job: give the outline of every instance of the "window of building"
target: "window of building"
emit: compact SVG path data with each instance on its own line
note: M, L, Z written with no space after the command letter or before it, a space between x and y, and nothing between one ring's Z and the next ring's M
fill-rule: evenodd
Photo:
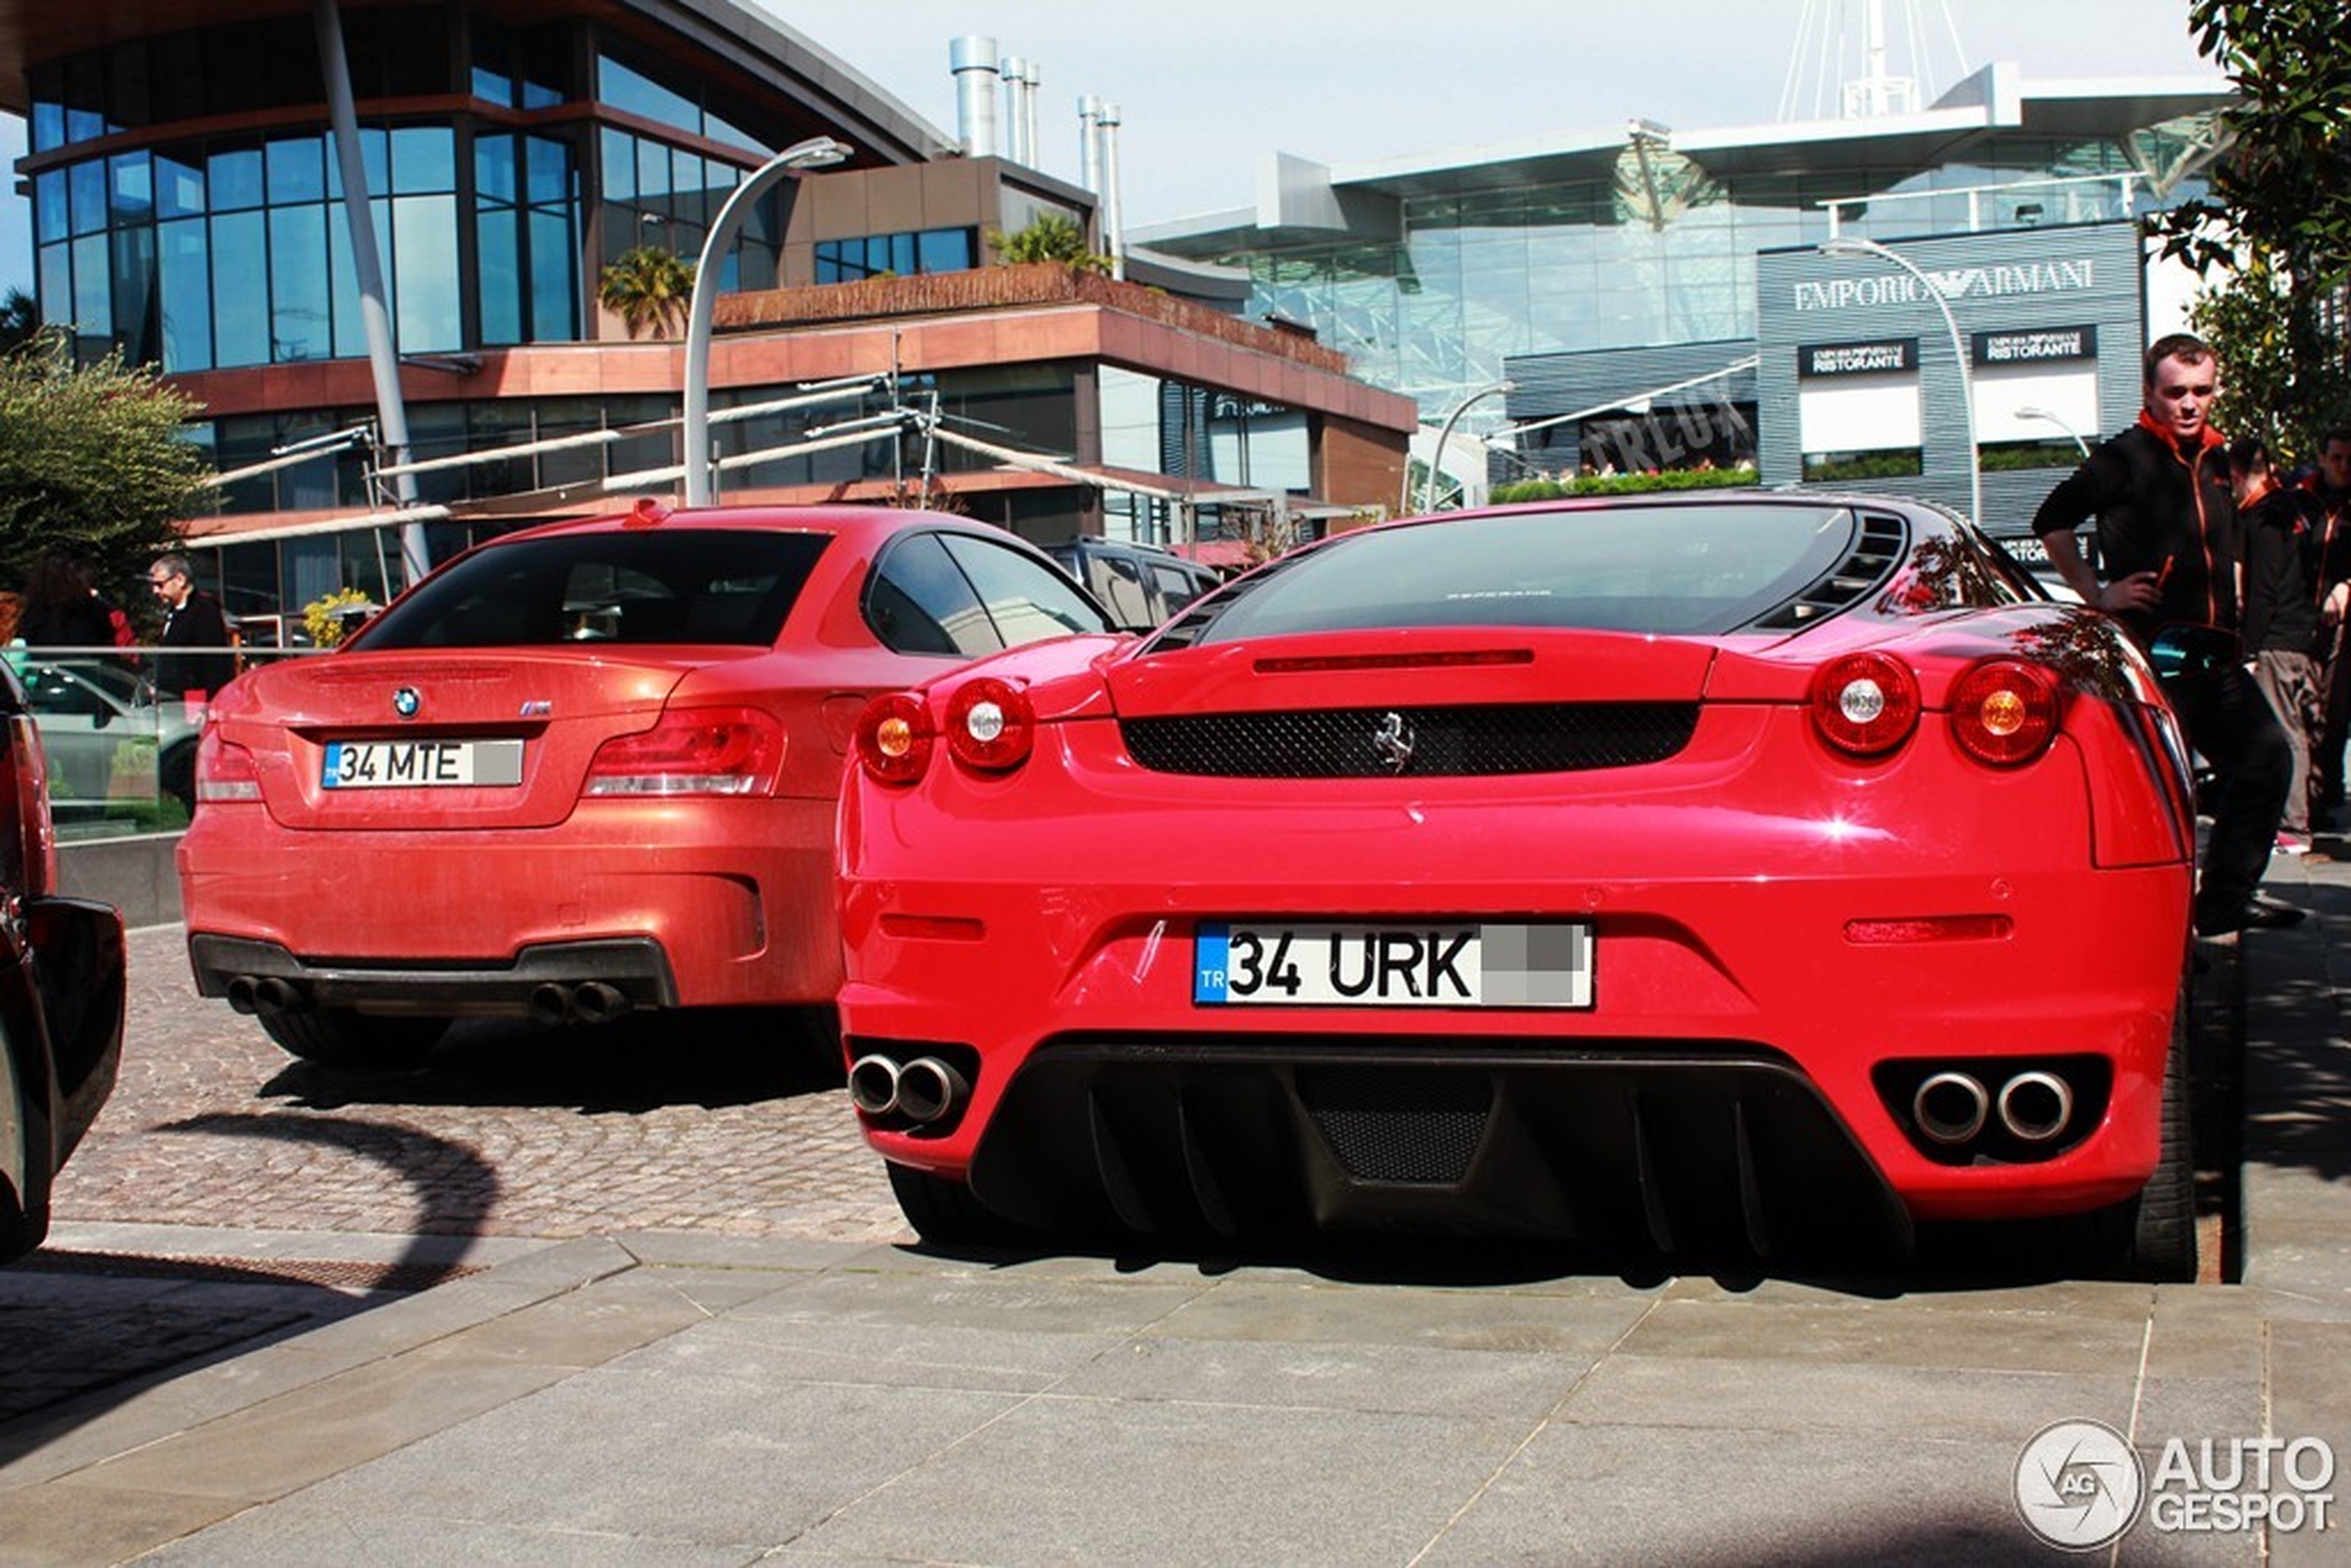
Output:
M927 230L819 242L815 248L815 282L824 283L853 281L877 277L968 270L976 267L976 232L967 227Z

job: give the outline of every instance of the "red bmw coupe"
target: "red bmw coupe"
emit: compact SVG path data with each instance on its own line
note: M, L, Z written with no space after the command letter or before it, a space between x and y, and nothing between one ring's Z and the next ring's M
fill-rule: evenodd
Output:
M1996 545L1944 511L1889 500L1721 492L1447 515L1340 534L1234 580L1142 641L1083 637L1004 654L876 702L860 720L838 849L852 1096L912 1225L933 1240L972 1239L1011 1226L1187 1233L1401 1228L1610 1240L1674 1253L1797 1254L1868 1234L1906 1249L1917 1222L2081 1214L2135 1267L2168 1276L2195 1266L2183 1057L2194 820L2183 750L2147 660L2104 616L2052 602Z
M873 697L980 654L1108 625L1100 609L1041 554L1000 529L924 512L848 506L671 513L649 501L628 515L512 533L446 563L331 653L251 671L215 697L198 751L195 816L179 849L184 915L198 989L251 1014L292 1053L343 1064L414 1059L457 1017L499 1014L589 1023L642 1008L829 1002L841 974L829 873L838 786L856 718Z

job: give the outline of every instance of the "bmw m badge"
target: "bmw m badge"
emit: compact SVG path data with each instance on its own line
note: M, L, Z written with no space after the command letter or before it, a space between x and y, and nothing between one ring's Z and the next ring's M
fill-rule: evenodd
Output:
M416 717L420 708L421 701L419 692L412 687L403 687L395 690L392 696L392 706L396 716L405 719Z

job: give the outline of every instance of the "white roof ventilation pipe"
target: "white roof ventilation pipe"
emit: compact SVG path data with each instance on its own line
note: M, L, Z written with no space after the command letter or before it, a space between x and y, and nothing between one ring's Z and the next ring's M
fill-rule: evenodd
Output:
M1089 94L1077 98L1081 161L1081 187L1099 196L1102 191L1101 148L1096 126L1101 100Z
M1124 280L1126 254L1124 240L1117 154L1117 131L1121 121L1118 106L1113 102L1098 100L1095 123L1100 144L1100 226L1113 278Z
M956 83L958 131L966 157L996 157L1000 152L997 96L999 57L996 39L972 34L951 41L951 69Z
M1039 168L1039 151L1037 100L1042 75L1037 63L1020 56L1007 56L1002 62L1001 74L1006 90L1006 131L1007 156L1014 162L1029 168Z

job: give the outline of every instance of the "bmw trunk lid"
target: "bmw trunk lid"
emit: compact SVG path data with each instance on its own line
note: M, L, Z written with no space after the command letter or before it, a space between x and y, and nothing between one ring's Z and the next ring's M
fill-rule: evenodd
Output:
M604 741L652 728L690 664L669 653L658 661L522 651L370 653L355 650L332 658L295 661L255 672L222 692L212 716L221 740L253 753L266 808L285 827L330 830L530 828L561 823L578 805L591 762Z

